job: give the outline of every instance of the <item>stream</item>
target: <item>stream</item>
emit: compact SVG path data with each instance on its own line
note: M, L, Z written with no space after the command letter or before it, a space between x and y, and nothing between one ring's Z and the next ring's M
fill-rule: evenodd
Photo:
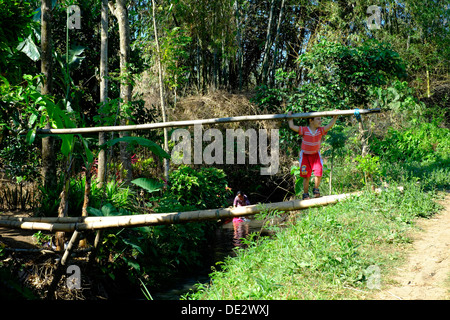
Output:
M151 292L152 298L155 300L178 300L198 283L208 283L210 278L209 275L212 271L210 267L214 266L217 262L222 261L228 256L234 256L235 254L233 250L236 247L240 247L244 246L241 239L246 237L251 233L260 231L264 221L251 219L245 219L245 221L239 222L234 222L232 221L224 224L216 229L211 251L211 263L202 267L189 275L177 278L172 286L160 291Z

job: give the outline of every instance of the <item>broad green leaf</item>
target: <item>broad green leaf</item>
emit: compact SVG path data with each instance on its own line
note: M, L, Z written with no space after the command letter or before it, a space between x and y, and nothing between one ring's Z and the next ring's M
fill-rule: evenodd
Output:
M161 158L165 158L170 159L170 155L162 149L159 145L148 139L142 138L143 137L124 136L126 137L118 138L114 139L107 142L106 144L109 148L110 147L120 142L135 143L136 143L142 146L146 147Z
M92 152L89 148L87 140L85 139L80 135L78 135L84 147L87 162L90 164L94 161L94 156Z
M102 211L98 209L90 207L87 207L87 211L89 215L96 216L103 216Z
M109 204L104 205L101 210L103 216L115 216L120 215L119 213L113 205L108 203Z
M140 272L140 267L139 263L138 263L135 261L131 259L125 258L127 257L122 257L122 259L126 262L129 267L133 268L139 272Z
M85 47L77 45L73 45L69 51L69 67L74 69L78 68L81 63L85 58L85 57L80 55L85 51Z
M132 181L130 182L146 190L151 193L154 192L161 190L161 189L163 186L163 184L154 179L144 178L139 178Z
M74 140L74 135L61 135L62 142L61 151L64 154L62 155L68 156L71 151L73 150Z
M30 59L34 61L38 61L40 58L40 53L38 48L36 44L34 43L30 34L27 38L18 45L17 50L18 50L26 54Z
M27 143L30 145L34 142L36 134L36 128L33 129L28 131L26 138Z
M302 194L303 190L303 179L297 179L295 183L295 194L298 195Z
M95 216L118 216L122 214L118 211L116 209L112 204L108 203L101 208L101 210L90 207L87 208L88 215L89 214Z
M29 119L28 124L29 126L33 126L37 119L38 118L38 114L36 113L32 113Z
M143 251L141 247L129 239L125 238L122 238L122 241L126 244L130 246L136 250L137 251L143 254Z

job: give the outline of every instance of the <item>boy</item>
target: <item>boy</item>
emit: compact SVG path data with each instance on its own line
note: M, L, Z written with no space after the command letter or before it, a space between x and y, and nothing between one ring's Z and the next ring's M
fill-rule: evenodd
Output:
M235 198L233 203L233 207L245 206L250 205L250 201L249 201L247 196L241 191L238 191Z
M250 205L250 201L249 201L247 196L241 191L238 191L235 198L233 203L233 207L237 207ZM233 223L237 223L245 221L248 221L244 218L238 217L234 217L233 219Z
M302 141L301 150L299 157L300 171L300 175L303 179L303 200L307 200L310 199L308 191L311 174L314 170L315 180L313 192L315 198L321 197L320 196L319 186L321 181L323 164L320 152L320 147L322 138L332 127L336 122L338 116L333 116L332 121L327 125L323 127L321 125L321 117L308 118L309 126L298 126L294 125L293 118L289 119L289 125L290 129L296 132L303 137ZM288 115L292 115L292 111L288 111Z

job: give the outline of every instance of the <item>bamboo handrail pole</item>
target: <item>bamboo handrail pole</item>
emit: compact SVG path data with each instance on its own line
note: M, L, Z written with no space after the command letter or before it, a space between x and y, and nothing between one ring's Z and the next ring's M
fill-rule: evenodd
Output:
M37 134L83 134L105 132L113 132L143 130L150 130L171 127L184 127L198 125L209 124L226 123L248 121L283 120L283 119L300 118L305 118L340 115L343 116L350 116L355 114L355 110L337 110L333 111L316 112L302 113L295 113L289 116L286 114L276 114L258 115L242 116L219 118L192 120L174 121L158 123L131 125L94 127L78 128L52 129L38 129ZM381 112L381 108L376 108L374 109L360 109L358 114L364 114L377 113Z
M78 222L80 221L80 217L24 217L6 216L2 216L4 217L0 217L0 220L5 221L27 222L32 222L53 223L57 223L61 222L68 223L72 222L73 223Z
M172 213L131 215L122 216L84 217L79 217L75 223L73 218L59 218L58 222L50 222L52 218L48 218L47 222L41 222L43 218L38 222L28 221L22 221L23 218L12 219L10 216L8 219L0 219L0 226L13 228L35 230L43 230L52 232L61 231L67 232L89 230L95 230L108 228L148 226L155 225L170 224L203 220L215 220L256 214L266 209L276 209L282 211L287 211L298 210L307 208L332 204L351 196L360 194L362 192L354 192L345 194L325 196L324 197L307 200L296 200L264 204L249 205L244 207L212 209Z

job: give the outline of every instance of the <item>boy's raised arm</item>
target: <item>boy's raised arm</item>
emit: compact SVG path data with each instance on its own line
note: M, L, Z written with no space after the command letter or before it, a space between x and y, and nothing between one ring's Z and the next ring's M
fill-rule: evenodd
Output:
M294 125L293 118L291 118L288 120L289 128L292 130L298 133L300 128L299 127L299 126ZM289 111L288 114L289 116L292 115L292 111Z
M324 129L325 132L329 131L334 125L336 122L338 115L334 115L336 116L333 116L333 118L328 125L325 126Z

